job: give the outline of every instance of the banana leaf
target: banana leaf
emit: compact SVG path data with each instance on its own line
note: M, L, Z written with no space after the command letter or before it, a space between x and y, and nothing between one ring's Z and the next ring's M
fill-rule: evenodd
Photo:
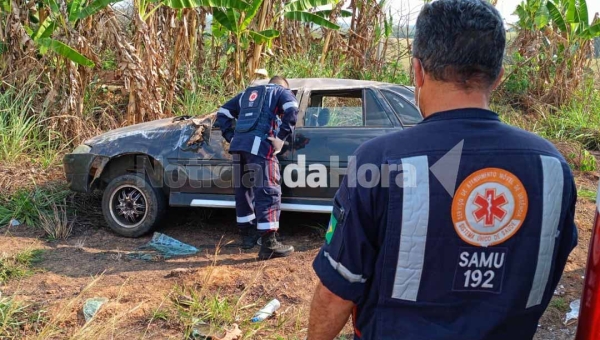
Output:
M315 14L306 12L295 11L293 12L286 12L284 15L285 18L302 22L315 24L327 28L338 30L340 29L340 26L329 21L322 17Z
M286 12L306 11L307 10L316 7L328 5L333 5L337 4L340 0L296 0L287 4L284 8Z
M50 18L46 18L40 25L36 32L31 36L32 40L36 41L40 39L41 38L47 38L51 36L54 31L56 27L56 23L51 19Z
M74 22L79 19L78 18L79 13L83 2L83 0L73 0L69 2L67 2L68 20L70 22Z
M314 14L327 18L331 16L332 10L321 10L314 13ZM341 17L352 17L352 12L347 10L341 10L338 16Z
M250 24L258 12L259 9L263 2L263 0L253 0L253 1L246 12L245 18L241 26L241 30L244 31Z
M558 27L560 31L565 32L567 32L567 26L563 17L560 11L556 5L551 1L548 1L546 6L547 6L549 12L553 22Z
M115 3L122 1L120 0L95 0L94 2L80 10L78 17L80 19L84 19L95 14L109 5Z
M206 7L215 7L231 9L246 10L250 7L247 3L241 0L162 0L163 4L169 7L177 9L189 8Z
M250 31L249 30L249 35L250 35L254 42L261 44L262 43L266 43L280 36L280 32L277 30L272 29L270 30L265 30L260 32Z
M41 38L36 41L36 43L43 47L56 53L80 65L90 67L94 67L95 65L93 62L81 54L71 47L57 40L49 38Z

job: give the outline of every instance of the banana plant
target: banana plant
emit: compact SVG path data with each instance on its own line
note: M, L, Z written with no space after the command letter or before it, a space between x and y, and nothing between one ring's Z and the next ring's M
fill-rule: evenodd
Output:
M562 0L554 1L548 0L547 5L546 6L553 22L567 40L578 39L584 39L588 40L600 36L600 22L596 22L591 24L589 22L588 10L586 0Z
M79 21L87 18L97 13L109 5L120 0L96 0L88 4L86 0L77 0L67 1L67 19L63 18L58 5L55 0L42 0L38 2L38 7L45 7L49 10L49 15L43 18L34 15L34 18L39 22L37 29L25 25L24 28L38 48L42 55L51 51L80 65L88 67L94 67L95 65L92 61L84 56L75 49L68 45L51 37L60 29L70 25L74 26Z
M283 15L286 19L298 21L321 26L330 29L339 30L340 26L326 19L326 13L330 14L329 10L323 10L314 12L310 11L321 6L336 5L340 0L294 0L285 5L283 9Z

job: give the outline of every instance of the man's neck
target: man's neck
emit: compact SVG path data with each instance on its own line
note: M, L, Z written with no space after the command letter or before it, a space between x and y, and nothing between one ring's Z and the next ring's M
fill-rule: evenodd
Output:
M453 85L443 84L436 82L433 86L425 87L421 90L423 96L419 104L424 117L427 117L435 113L466 108L474 108L489 109L489 94L485 92L475 90L467 92Z

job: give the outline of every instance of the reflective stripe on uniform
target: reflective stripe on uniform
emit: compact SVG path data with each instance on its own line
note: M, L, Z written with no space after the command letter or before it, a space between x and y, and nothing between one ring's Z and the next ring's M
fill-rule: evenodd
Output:
M282 106L282 107L284 111L285 111L291 108L298 108L298 103L294 101L286 103Z
M261 141L260 137L256 136L255 136L253 144L251 151L251 154L256 155L258 154L261 142Z
M235 119L234 118L231 114L229 110L224 108L221 108L216 112L221 113L227 117L231 119Z
M257 229L260 230L277 230L279 227L279 222L263 222L257 224Z
M410 301L417 301L424 261L429 218L430 201L429 192L429 169L427 156L416 156L418 157L402 158L402 168L414 167L414 173L404 171L404 183L410 183L409 179L416 179L416 185L403 187L403 195L401 231L398 259L393 288L392 298Z
M562 165L558 159L553 157L541 156L541 161L543 172L543 203L542 222L537 263L533 281L526 308L540 305L548 282L552 264L555 243L560 220L564 180Z
M344 278L349 282L352 283L365 283L366 279L362 277L362 275L353 273L340 263L336 261L332 258L328 252L324 252L324 256L326 257L333 268Z
M256 219L255 214L252 214L247 216L241 217L236 217L237 222L240 223L247 223L252 221Z

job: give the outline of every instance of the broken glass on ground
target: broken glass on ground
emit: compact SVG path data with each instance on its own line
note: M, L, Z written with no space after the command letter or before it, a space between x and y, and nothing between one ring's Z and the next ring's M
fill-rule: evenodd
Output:
M89 322L94 316L96 314L103 304L105 304L108 300L107 298L99 297L101 298L97 297L95 298L91 298L86 300L83 307L83 311L84 317L86 322Z
M175 256L182 256L193 255L197 253L199 249L161 233L155 232L150 242L142 247L138 248L140 251L135 252L128 254L128 257L134 259L139 259L147 261L158 261L171 258Z
M564 321L565 325L571 320L578 319L579 315L580 307L580 299L578 299L571 302L570 305L571 310L566 314L565 323Z

